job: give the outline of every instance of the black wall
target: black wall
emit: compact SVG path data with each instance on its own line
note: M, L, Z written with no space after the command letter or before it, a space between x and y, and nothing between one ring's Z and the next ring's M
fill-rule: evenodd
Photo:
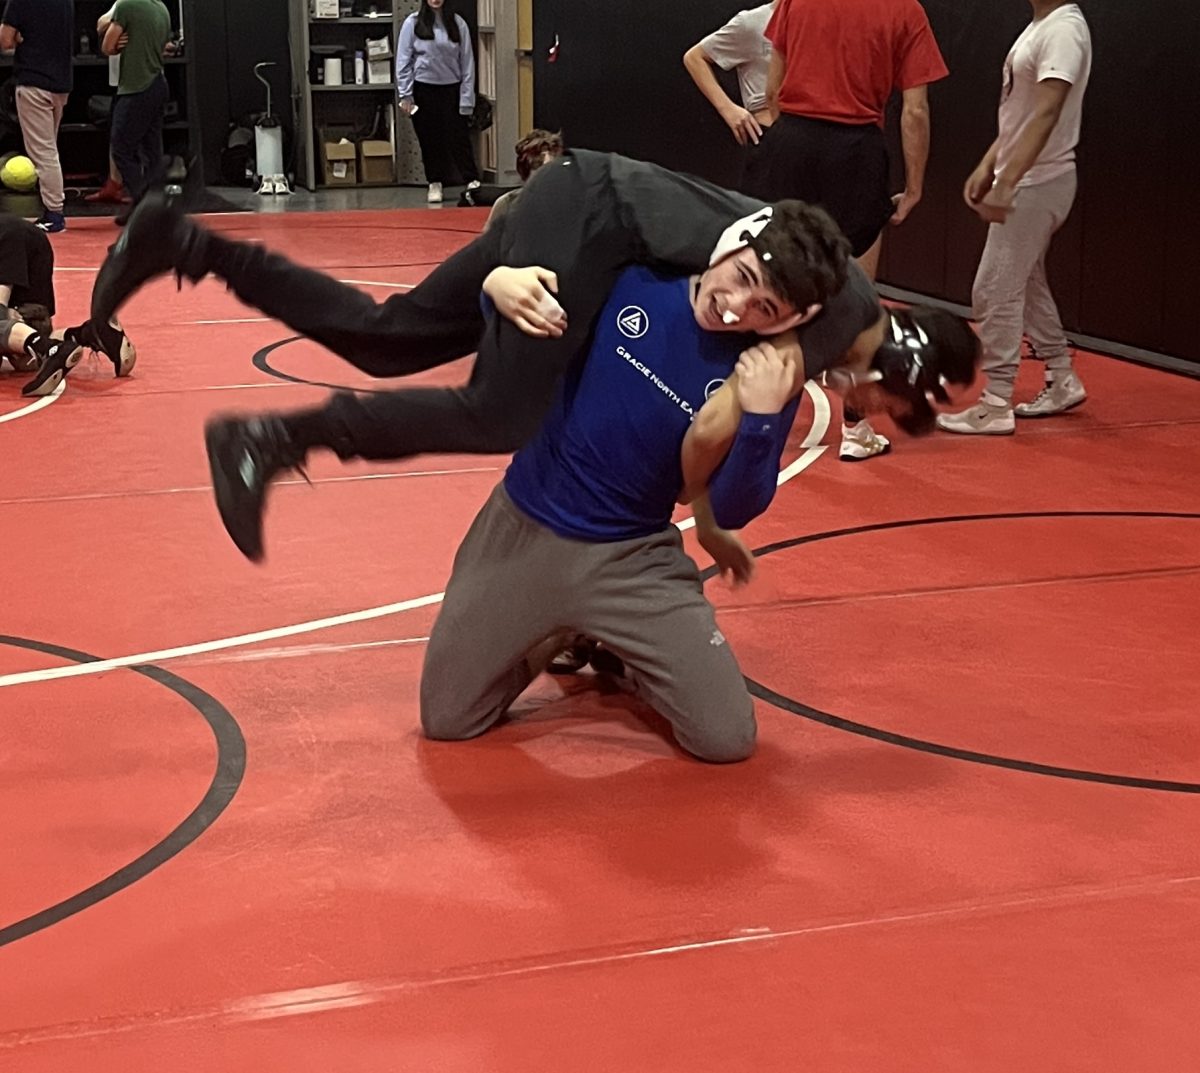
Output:
M562 131L569 146L615 151L731 185L738 173L738 149L726 127L693 84L682 64L683 52L754 0L667 0L658 4L635 0L534 0L535 121L540 126ZM557 62L549 63L547 55L557 33L560 40Z
M187 28L187 40L199 76L198 89L205 170L208 182L220 182L220 152L226 142L230 122L266 109L265 87L252 75L255 63L273 61L278 65L264 73L272 82L272 109L291 129L292 115L288 6L287 0L195 0L195 24Z
M1068 329L1200 362L1200 333L1191 329L1191 267L1200 243L1200 7L1196 0L1082 0L1092 30L1095 55L1079 157L1080 192L1075 210L1053 246L1049 271ZM649 4L641 0L608 0L603 4L566 0L535 0L535 114L538 125L562 128L569 144L617 151L729 184L737 172L737 151L725 128L682 69L682 52L752 0ZM931 89L934 142L924 201L906 225L888 233L880 279L901 287L967 304L985 227L960 200L964 180L994 136L1002 60L1031 13L1027 0L923 0L952 75ZM556 33L561 41L556 64L546 59Z

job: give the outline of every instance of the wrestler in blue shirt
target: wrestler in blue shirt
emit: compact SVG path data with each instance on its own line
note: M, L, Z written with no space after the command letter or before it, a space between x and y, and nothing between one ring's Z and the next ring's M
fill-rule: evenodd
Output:
M597 322L587 360L576 365L566 377L542 427L531 442L516 454L504 480L509 497L524 513L562 537L586 541L617 541L646 536L667 528L683 483L680 448L695 414L731 374L741 353L758 340L742 333L705 331L698 325L691 302L692 279L661 275L646 267L632 267L621 275ZM779 462L798 403L795 396L782 413L745 415L731 454L709 487L715 518L723 528L738 529L767 507L775 488Z
M494 724L573 632L595 638L626 662L631 683L671 724L678 743L692 755L717 763L744 759L753 750L756 732L752 700L670 516L683 485L681 445L708 396L720 391L753 339L735 331L706 314L696 281L637 267L623 271L598 318L590 346L568 372L541 430L518 454L461 545L427 652L421 687L421 724L430 738L459 739L475 736ZM723 466L708 486L715 516L745 521L769 504L788 427L796 409L793 366L778 397L782 413L746 414Z

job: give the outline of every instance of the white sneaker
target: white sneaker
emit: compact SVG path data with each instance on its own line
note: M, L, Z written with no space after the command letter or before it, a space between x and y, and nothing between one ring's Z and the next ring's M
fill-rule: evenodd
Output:
M1083 403L1087 397L1084 387L1074 371L1069 371L1056 379L1047 378L1045 387L1033 400L1015 406L1015 414L1019 417L1045 417L1060 414Z
M427 196L427 202L432 203L441 203L443 199L443 190L442 183L438 182L434 182L429 184Z
M843 461L859 461L890 452L890 440L874 431L868 420L862 419L857 424L851 425L843 424L839 459Z
M1015 432L1015 423L1012 406L985 392L979 403L967 410L951 414L939 414L936 421L937 427L946 431L963 434L1010 435Z
M467 184L466 189L470 190L479 188L481 184L479 180L472 180Z

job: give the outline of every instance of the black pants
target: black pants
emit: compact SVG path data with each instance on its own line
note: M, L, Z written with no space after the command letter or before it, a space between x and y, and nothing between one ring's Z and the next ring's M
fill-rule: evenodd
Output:
M420 453L506 453L522 446L538 428L566 367L586 353L592 325L622 269L635 262L665 265L682 272L702 270L723 228L758 208L759 204L703 182L637 162L580 151L537 170L510 215L443 263L413 290L378 303L364 293L256 246L207 235L204 268L225 280L240 299L326 347L368 374L379 377L404 376L479 351L468 385L460 388L416 388L371 395L337 394L324 409L325 443L344 458L397 459ZM484 319L478 302L483 281L490 269L500 265L540 265L558 273L560 302L568 312L569 328L560 339L534 339L500 316Z
M131 197L136 202L160 179L163 172L163 111L169 95L166 79L161 74L141 93L118 95L113 103L110 134L110 152Z
M421 150L423 164L427 182L453 184L456 180L466 183L478 180L479 176L465 116L459 114L460 84L438 85L415 82L412 95L417 108L412 120Z
M765 132L754 161L753 193L767 199L796 198L825 207L850 241L854 257L862 256L874 243L894 211L889 192L889 162L884 132L874 124L850 125L784 114Z

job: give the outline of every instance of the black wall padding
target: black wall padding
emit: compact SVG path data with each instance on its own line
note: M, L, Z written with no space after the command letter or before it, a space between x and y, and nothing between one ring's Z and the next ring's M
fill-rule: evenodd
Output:
M613 151L703 176L728 186L736 180L740 165L740 151L727 128L695 86L681 63L684 51L747 5L734 0L689 0L685 3L589 2L577 0L535 0L535 109L537 125L562 130L569 145ZM551 64L546 56L557 34L560 41L557 61Z

